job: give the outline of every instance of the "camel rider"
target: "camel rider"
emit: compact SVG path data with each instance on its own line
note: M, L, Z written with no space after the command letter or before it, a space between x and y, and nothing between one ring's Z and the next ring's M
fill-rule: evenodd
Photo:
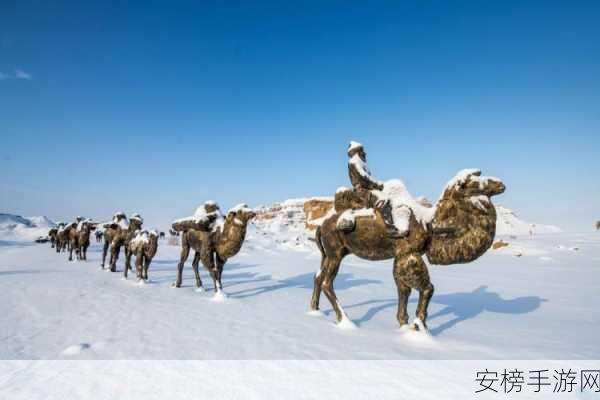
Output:
M372 190L383 190L384 184L373 177L368 167L366 157L366 153L362 144L351 141L348 151L348 171L350 180L353 186L354 196L361 205L365 208L376 208L380 210L382 216L386 226L386 232L389 237L394 238L401 237L402 235L395 226L392 214L392 208L389 201L378 199Z

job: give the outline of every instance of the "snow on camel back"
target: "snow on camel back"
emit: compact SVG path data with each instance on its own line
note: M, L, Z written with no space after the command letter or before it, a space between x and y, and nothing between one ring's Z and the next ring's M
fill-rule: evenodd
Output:
M213 201L206 201L205 203L197 208L193 216L183 218L175 220L172 224L172 230L179 232L185 231L192 229L203 231L214 231L223 225L223 216L217 203Z

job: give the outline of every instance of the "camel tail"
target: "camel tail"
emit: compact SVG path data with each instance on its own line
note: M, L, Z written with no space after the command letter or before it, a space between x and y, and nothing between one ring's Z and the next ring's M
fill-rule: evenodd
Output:
M323 258L326 257L325 253L321 240L321 228L322 227L318 226L315 233L315 241Z

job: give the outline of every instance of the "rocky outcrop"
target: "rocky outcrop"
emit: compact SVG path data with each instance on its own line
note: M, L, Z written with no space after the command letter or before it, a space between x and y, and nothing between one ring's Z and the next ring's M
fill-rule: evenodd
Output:
M333 198L329 197L312 197L310 198L290 199L280 203L279 202L269 206L261 206L254 208L257 214L254 220L254 225L260 230L274 232L285 230L290 231L314 231L323 219L333 208Z
M309 230L314 231L321 224L324 219L333 209L334 204L333 199L327 198L313 198L307 200L304 204L303 208L305 216L305 227Z

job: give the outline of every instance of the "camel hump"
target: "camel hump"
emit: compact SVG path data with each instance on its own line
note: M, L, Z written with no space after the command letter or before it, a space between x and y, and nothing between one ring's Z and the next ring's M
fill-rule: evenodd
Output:
M209 231L211 221L210 219L206 220L198 220L193 217L185 218L177 220L172 223L172 227L173 231L178 232L184 232L192 229L202 231Z

